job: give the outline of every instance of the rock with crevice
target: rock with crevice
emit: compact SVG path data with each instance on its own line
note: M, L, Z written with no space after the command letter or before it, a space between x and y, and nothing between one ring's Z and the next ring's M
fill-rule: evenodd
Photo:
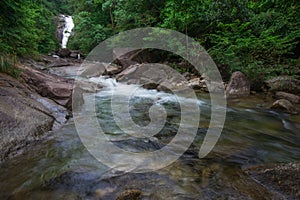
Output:
M227 86L226 90L226 94L227 98L234 98L245 97L249 96L250 92L250 83L246 76L241 72L239 71L237 71L232 74L229 84Z

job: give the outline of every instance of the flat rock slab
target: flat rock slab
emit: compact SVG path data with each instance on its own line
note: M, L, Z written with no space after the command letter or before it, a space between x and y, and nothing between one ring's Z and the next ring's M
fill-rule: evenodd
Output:
M16 154L19 149L25 146L29 143L34 141L42 135L51 129L55 119L56 118L51 115L51 111L46 108L30 96L30 92L25 86L21 84L16 80L6 75L0 74L0 138L1 136L0 144L0 162Z
M21 65L22 72L21 76L27 84L39 94L42 96L47 97L53 100L57 103L70 109L71 109L72 96L73 84L74 81L69 79L64 78L54 75L39 71L39 70L28 67L23 65L22 67Z

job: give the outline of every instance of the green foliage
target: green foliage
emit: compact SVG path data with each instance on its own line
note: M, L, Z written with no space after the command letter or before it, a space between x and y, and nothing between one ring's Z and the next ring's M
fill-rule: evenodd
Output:
M261 1L247 0L222 0L218 1L210 0L114 0L44 0L32 1L9 0L0 2L2 13L0 13L0 50L5 53L21 55L35 54L39 52L45 52L58 48L54 38L54 27L52 23L54 16L60 13L74 15L75 31L69 42L69 48L80 49L86 54L105 39L122 31L140 27L161 27L179 31L192 37L206 48L217 63L231 72L238 70L242 71L254 81L258 77L264 78L281 74L296 75L299 61L300 42L300 2L292 0L265 0ZM164 32L155 31L144 40L149 43L153 37L168 38ZM177 48L181 52L187 50L181 45L177 41L169 38L169 47Z
M74 19L75 24L76 24L74 31L75 32L74 36L70 38L70 41L69 46L74 49L78 49L82 50L82 52L86 54L105 39L106 39L108 34L111 30L104 27L100 24L96 23L95 20L90 12L84 11L78 14Z
M297 73L297 69L295 63L300 61L295 54L295 50L300 38L299 22L300 18L293 11L296 5L287 10L290 13L280 12L275 9L269 8L264 12L260 7L260 12L255 14L255 10L252 10L252 16L251 21L244 21L236 20L230 23L225 23L219 22L215 33L206 36L210 38L212 46L209 50L212 57L219 63L225 64L229 66L231 71L239 70L245 73L254 82L259 76L263 79L282 74L289 75L293 75ZM252 7L257 8L257 4L252 3Z
M25 0L21 1L7 0L9 1L1 1L0 4L2 12L0 14L0 25L1 29L0 34L0 49L2 53L15 54L19 56L33 55L37 55L39 53L45 53L56 48L57 43L55 41L55 28L53 23L54 13L53 15L54 10L49 10L54 5L48 1L44 0L36 1Z
M20 69L16 67L16 55L15 55L4 54L0 55L0 72L7 74L15 78L19 78L20 73L21 75L21 71Z

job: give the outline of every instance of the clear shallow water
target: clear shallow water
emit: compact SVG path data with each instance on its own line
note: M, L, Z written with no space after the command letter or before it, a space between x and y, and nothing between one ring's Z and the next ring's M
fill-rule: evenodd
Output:
M255 103L256 99L245 100L242 105L236 102L229 102L225 126L220 139L211 153L203 159L199 159L197 155L208 127L210 118L209 99L200 95L199 100L196 100L201 110L201 119L195 140L188 150L174 163L157 171L136 174L120 172L110 169L93 158L82 144L72 121L61 129L50 133L35 145L28 148L25 153L11 160L0 165L0 199L115 199L120 192L129 189L140 189L144 199L248 199L274 198L273 194L263 188L241 170L245 167L258 164L269 163L299 161L300 155L300 125L298 116L292 116L263 109ZM120 148L134 152L155 151L168 144L176 134L180 121L180 107L175 97L169 94L157 92L153 90L138 89L133 97L129 100L131 117L135 123L144 126L150 123L149 109L153 104L165 106L167 116L167 123L160 132L149 138L135 138L125 133L115 123L110 107L112 90L116 90L119 98L128 95L125 88L134 86L120 85L111 80L105 80L106 87L96 95L96 107L97 115L100 124L109 139ZM87 121L85 129L88 133L92 128ZM191 99L187 98L183 100L188 104ZM122 112L118 115L122 119Z

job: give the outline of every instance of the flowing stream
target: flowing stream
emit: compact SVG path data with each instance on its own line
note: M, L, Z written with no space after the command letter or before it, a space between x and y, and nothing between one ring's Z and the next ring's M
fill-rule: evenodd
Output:
M117 195L127 189L137 189L142 191L143 199L261 199L260 194L267 198L274 198L268 191L263 190L260 185L243 172L243 168L257 164L298 161L300 157L300 128L299 117L262 109L264 101L253 97L239 101L235 100L229 103L225 125L221 137L212 152L203 159L199 159L197 155L208 127L210 118L210 101L207 95L199 94L197 102L201 110L201 119L195 140L188 150L177 161L166 167L156 171L141 173L124 173L113 170L102 164L92 157L81 142L73 121L71 121L59 130L51 132L35 145L28 148L26 152L0 165L0 199L116 199ZM118 98L127 98L126 89L134 86L117 83L112 79L100 79L105 87L95 95L89 94L85 98L96 98L96 113L100 123L106 135L119 147L134 152L155 151L169 143L176 133L180 120L180 107L175 97L171 94L138 88L137 92L130 98L131 115L134 122L141 125L147 125L149 121L149 108L154 104L165 106L167 113L167 120L163 129L151 139L133 139L127 136L115 123L111 111L111 102L110 98L112 91L118 92ZM86 133L91 129L90 124L86 123ZM190 99L186 98L184 102L189 103ZM123 113L119 113L121 118Z

